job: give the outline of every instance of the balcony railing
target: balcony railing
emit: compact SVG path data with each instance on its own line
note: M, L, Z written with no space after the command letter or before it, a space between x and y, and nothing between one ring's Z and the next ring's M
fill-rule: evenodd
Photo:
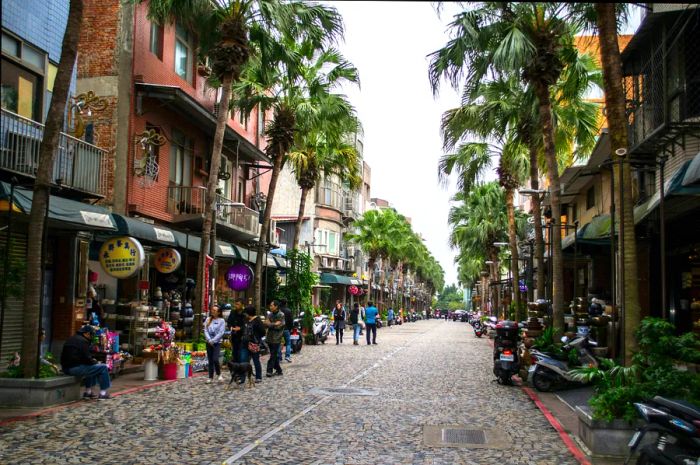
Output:
M247 207L242 204L234 202L220 195L217 195L217 220L221 223L231 226L248 233L253 236L257 237L260 231L259 216L258 212Z
M105 168L107 161L107 151L81 140L61 132L56 150L52 175L52 182L97 196L106 196L108 182ZM39 161L39 149L43 137L44 125L6 110L2 108L0 127L0 168L35 177L37 172Z
M320 187L320 186L316 188L316 204L333 208L337 210L342 211L343 204L342 197L340 193L337 189L326 187Z
M344 196L343 203L343 216L346 218L350 218L354 219L359 217L359 210L357 207L357 202L355 197L351 195Z
M202 216L205 210L206 194L206 188L202 186L195 187L189 186L169 186L168 191L168 213L181 217L196 216Z

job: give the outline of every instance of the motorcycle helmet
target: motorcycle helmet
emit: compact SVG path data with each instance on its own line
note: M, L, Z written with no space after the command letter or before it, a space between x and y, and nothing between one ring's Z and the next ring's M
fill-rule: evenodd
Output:
M596 300L598 299L594 299L589 306L588 312L590 316L601 316L603 313L603 306Z
M225 304L223 304L221 308L222 308L223 311L229 310L233 309L232 308L231 304L227 303Z

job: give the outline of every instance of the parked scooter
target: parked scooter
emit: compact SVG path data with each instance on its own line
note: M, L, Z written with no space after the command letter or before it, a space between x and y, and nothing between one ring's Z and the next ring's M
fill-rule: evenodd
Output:
M511 321L501 321L496 326L496 336L494 342L494 364L493 371L500 385L512 385L512 376L518 373L520 364L518 354L517 345L519 338L519 328L518 323Z
M552 355L534 350L530 350L531 355L536 362L529 367L528 380L537 390L544 392L548 392L558 388L573 384L582 384L572 372L573 368L569 363L568 358L557 358ZM579 365L594 367L598 366L598 361L589 349L598 345L587 336L577 335L574 339L570 340L565 336L561 339L565 344L563 348L566 352L576 349L579 355Z
M668 399L656 395L651 401L634 404L638 412L646 423L635 434L629 443L630 452L625 462L627 465L637 449L648 432L657 434L656 442L644 444L639 451L640 455L636 463L641 464L696 465L700 463L700 408L688 402Z
M292 349L292 353L297 353L301 351L303 343L302 332L302 319L304 315L304 312L300 312L298 318L293 320L293 326L290 335L291 345Z
M480 319L476 319L472 324L474 331L476 337L481 338L486 332L486 328L484 324L482 323Z
M330 324L329 317L325 315L314 316L313 332L316 345L320 342L324 344L328 338L330 333Z

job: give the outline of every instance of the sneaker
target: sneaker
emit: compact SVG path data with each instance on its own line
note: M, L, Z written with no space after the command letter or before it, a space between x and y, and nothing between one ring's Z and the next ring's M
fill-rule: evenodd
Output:
M97 397L94 393L90 393L84 392L82 396L83 399L86 400L91 400L96 398Z
M223 375L219 375L217 379L218 382L222 382L224 380L222 376Z
M99 400L109 400L111 399L111 395L110 397L109 393L104 393L106 394L101 394L96 398Z
M375 342L373 342L373 345L377 345L377 343Z
M208 378L206 381L206 384L208 384L212 383L213 379L212 378Z
M285 361L289 363L292 363L292 359L290 358L286 358Z
M277 371L273 374L276 376L282 376L283 374L283 372L281 371Z
M259 378L256 378L255 381L256 385L258 383L262 383L263 380Z
M269 373L266 373L266 377L270 377L269 378L274 376L275 375L271 372L267 372Z

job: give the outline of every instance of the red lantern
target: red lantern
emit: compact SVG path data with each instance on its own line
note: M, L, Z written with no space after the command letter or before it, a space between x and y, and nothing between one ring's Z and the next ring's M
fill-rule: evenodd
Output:
M348 290L351 295L358 295L360 291L358 287L354 285L350 285L352 286L349 286Z

